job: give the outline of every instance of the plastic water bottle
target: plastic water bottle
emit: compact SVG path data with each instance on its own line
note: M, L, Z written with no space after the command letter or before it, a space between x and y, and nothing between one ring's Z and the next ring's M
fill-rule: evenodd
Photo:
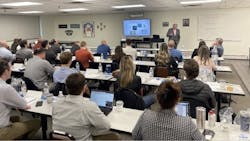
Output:
M43 92L42 99L45 100L47 96L48 94L49 96L49 87L47 82L46 81L44 85Z
M212 50L212 58L216 66L218 63L218 50L216 46L214 46L214 48Z
M103 72L102 65L103 64L99 63L98 70L99 72Z
M25 96L27 91L27 87L24 81L22 79L21 84L21 96L25 97L23 96Z
M154 77L154 72L153 67L150 67L149 73L150 77Z
M101 60L104 60L104 55L105 54L101 53Z
M208 123L210 128L211 128L215 127L216 119L216 115L214 109L213 109L209 111L208 116Z
M27 66L27 64L28 60L26 58L24 61L24 65Z
M77 62L75 68L76 66L76 70L79 71L80 71L80 67L79 62Z

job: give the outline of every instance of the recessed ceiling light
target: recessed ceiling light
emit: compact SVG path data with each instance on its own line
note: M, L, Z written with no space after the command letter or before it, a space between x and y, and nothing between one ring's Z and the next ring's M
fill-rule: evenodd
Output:
M136 5L128 5L116 6L112 6L112 8L119 9L129 8L133 8L146 7L146 6L142 4L138 4Z
M223 0L196 0L192 1L181 1L180 3L184 5L194 4L198 4L209 3L213 3L220 2Z
M42 3L32 2L17 2L13 3L5 3L0 5L7 6L12 6L16 7L21 6L29 6L38 5L42 5Z
M21 11L23 12L19 12L17 13L26 14L32 14L45 13L42 11Z
M65 12L69 12L80 11L84 11L89 9L83 8L72 8L70 9L60 9L59 11Z

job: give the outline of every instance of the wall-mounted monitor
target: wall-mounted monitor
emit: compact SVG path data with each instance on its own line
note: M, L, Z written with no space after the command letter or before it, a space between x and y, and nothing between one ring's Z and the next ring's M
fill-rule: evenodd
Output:
M150 19L133 19L131 20L124 20L123 23L123 30L124 36L129 37L133 37L142 36L140 37L150 36L151 34L151 23Z

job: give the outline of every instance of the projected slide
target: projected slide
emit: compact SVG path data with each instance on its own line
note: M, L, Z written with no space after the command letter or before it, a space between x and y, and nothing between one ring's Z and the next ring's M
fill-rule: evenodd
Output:
M151 32L151 30L150 19L142 19L138 20L125 20L123 21L123 25L124 35L127 36L150 36Z

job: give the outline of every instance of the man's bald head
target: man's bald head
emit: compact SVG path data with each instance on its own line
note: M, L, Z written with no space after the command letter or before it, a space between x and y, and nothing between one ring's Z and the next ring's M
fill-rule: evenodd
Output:
M106 45L107 43L104 39L103 41L102 39L101 44Z
M9 47L6 41L0 41L0 47L3 47L8 48Z
M175 41L173 40L169 40L168 43L168 48L174 48L175 46Z

